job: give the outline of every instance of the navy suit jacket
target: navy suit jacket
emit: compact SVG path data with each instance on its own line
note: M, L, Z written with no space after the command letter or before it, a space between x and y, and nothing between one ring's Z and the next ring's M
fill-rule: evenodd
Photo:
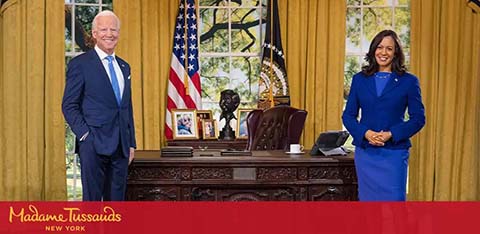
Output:
M125 85L120 106L117 103L113 89L107 73L96 51L92 49L87 52L76 57L71 60L68 65L65 90L62 105L62 109L66 120L75 135L79 138L83 136L86 132L90 132L87 138L93 137L96 154L111 155L117 150L119 144L121 144L124 156L129 158L129 147L136 147L135 132L132 107L131 92L130 67L125 61L118 57L116 59L122 71Z
M353 144L363 148L376 146L370 145L364 136L367 130L379 131L391 131L392 137L383 147L391 149L407 149L412 146L409 138L419 131L425 124L425 114L418 78L408 72L400 76L394 72L385 87L381 95L377 96L375 80L374 75L367 76L360 72L354 75L348 100L342 117L344 125L353 137ZM408 106L408 120L405 121L405 112ZM361 108L361 120L357 119Z

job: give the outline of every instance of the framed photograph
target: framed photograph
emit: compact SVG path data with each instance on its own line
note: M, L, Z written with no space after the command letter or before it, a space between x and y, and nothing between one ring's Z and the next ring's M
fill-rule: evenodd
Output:
M214 119L203 119L202 121L203 135L203 139L217 139L218 137L218 132L217 121Z
M173 109L172 112L173 134L173 139L197 139L199 138L196 114L196 109Z
M211 110L197 110L196 113L196 115L199 121L205 119L213 119L213 115Z
M237 110L237 121L236 134L236 138L241 139L248 139L248 134L247 125L247 121L246 123L247 116L253 109L248 109L242 108Z
M197 110L196 112L197 120L197 124L200 136L203 136L203 128L202 124L203 124L202 120L207 119L213 119L213 114L211 110Z

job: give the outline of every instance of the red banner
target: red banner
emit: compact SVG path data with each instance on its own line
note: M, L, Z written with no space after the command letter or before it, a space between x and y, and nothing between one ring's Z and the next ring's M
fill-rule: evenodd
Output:
M284 234L299 233L306 234L315 233L342 234L346 233L359 234L367 233L398 234L404 233L413 234L430 234L477 233L479 228L480 202L395 202L390 203L358 202L107 202L0 202L0 233L155 233L234 234L269 233Z

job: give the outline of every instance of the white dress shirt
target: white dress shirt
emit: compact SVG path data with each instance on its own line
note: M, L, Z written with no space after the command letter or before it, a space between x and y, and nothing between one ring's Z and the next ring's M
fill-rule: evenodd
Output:
M120 92L120 94L123 98L123 93L125 84L123 74L116 59L115 54L115 53L110 54L113 58L112 62L113 64L116 75L118 81ZM97 54L101 60L104 67L109 77L111 83L111 78L110 71L108 65L108 61L106 57L109 55L103 51L96 45L95 46L95 50Z

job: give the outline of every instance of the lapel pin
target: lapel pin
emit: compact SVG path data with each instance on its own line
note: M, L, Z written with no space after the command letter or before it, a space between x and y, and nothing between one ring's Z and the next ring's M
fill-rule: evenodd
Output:
M125 64L121 64L122 67L125 67Z
M129 77L126 79L130 80L131 78L131 76L127 76Z

